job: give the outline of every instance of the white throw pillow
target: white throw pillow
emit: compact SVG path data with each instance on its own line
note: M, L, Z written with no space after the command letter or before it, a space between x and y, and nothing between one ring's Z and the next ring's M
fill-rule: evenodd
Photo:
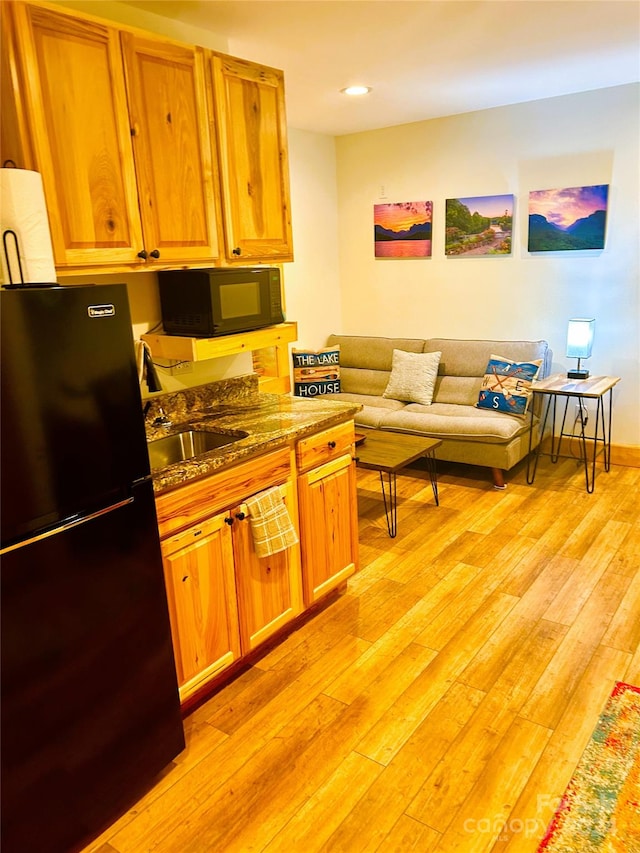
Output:
M434 388L441 356L441 352L421 353L414 353L393 349L392 369L388 384L382 397L408 402L414 402L429 406L432 402Z

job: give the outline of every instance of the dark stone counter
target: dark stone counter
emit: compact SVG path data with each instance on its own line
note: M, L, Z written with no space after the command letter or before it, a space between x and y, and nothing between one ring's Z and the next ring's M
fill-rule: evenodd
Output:
M255 374L211 383L182 391L155 396L151 401L146 416L147 441L151 441L189 429L236 433L241 430L249 435L224 447L152 471L155 492L159 493L263 453L280 448L305 436L351 419L361 409L359 405L336 401L327 396L305 399L280 395L259 393L257 376ZM154 420L163 414L170 421L170 425L154 425Z

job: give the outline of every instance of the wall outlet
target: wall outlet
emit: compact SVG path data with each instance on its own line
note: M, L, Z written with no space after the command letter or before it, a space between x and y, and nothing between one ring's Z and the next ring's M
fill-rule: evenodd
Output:
M170 369L171 375L181 375L191 373L193 372L193 362L189 361L179 361L172 365Z

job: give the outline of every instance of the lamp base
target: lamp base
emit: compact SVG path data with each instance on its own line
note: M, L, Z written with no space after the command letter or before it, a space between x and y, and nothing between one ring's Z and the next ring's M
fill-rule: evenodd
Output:
M588 370L584 370L572 370L568 371L567 376L568 378L582 380L587 379L590 375Z

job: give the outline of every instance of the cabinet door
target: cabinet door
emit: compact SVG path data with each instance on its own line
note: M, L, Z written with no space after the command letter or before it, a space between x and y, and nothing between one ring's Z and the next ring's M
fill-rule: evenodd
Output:
M19 80L25 81L24 93L16 93L16 100L25 100L34 159L33 167L42 173L56 266L108 265L138 262L137 254L142 248L142 236L120 48L117 31L101 24L72 17L47 8L16 3L14 8L16 45L20 60Z
M249 260L293 260L283 74L279 71L234 58L216 54L211 58L222 189L226 260L245 263Z
M16 46L16 35L12 20L12 4L0 2L0 104L2 108L2 119L0 123L0 165L8 160L12 161L18 169L34 169L34 158L31 146L31 138L28 129L23 98L24 86L21 79Z
M149 259L164 262L213 260L218 258L217 218L213 187L212 145L209 134L203 54L202 49L168 43L160 40L121 33L127 83L130 118L145 246Z
M161 541L172 634L181 699L185 699L212 677L235 661L240 656L240 646L230 526L224 521L228 514L222 513L177 535Z
M355 463L350 455L345 455L298 477L298 490L301 546L305 605L309 606L345 581L356 570L358 545L356 484Z
M235 560L241 640L243 653L250 651L290 621L302 611L299 546L295 545L270 557L258 558L254 549L249 519L246 514L246 505L241 505L232 511L233 523L233 545ZM295 504L292 484L280 486L284 502L295 519Z

